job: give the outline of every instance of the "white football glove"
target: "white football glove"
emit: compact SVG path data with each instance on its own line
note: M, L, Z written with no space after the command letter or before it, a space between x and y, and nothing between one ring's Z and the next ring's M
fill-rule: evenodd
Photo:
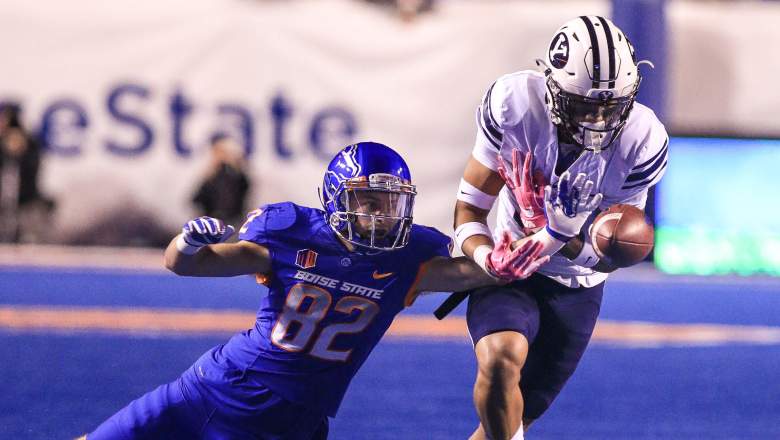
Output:
M547 218L546 231L553 237L561 241L566 242L578 235L589 216L601 204L602 194L598 193L591 197L594 184L591 180L587 180L586 175L580 172L571 184L570 181L570 174L567 170L559 178L555 192L550 185L545 187L545 214Z
M224 224L221 220L211 217L203 216L187 222L182 229L182 232L177 241L177 249L184 254L191 255L195 253L201 248L207 245L221 243L226 241L233 235L234 231L233 226Z

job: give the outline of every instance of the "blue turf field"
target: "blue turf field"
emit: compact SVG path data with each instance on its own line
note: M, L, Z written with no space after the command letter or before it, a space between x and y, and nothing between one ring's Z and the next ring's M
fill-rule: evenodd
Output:
M780 439L780 344L739 344L642 348L592 344L576 373L550 411L527 434L527 439ZM0 438L31 439L72 438L88 430L135 397L161 383L172 380L205 350L227 339L228 334L182 335L134 335L111 333L16 330L0 330L0 391ZM393 338L382 341L357 376L331 429L333 439L465 439L477 423L470 399L475 364L469 342ZM0 269L0 306L35 305L224 309L254 311L261 293L250 278L224 279L186 279L158 273L29 269ZM601 318L618 321L635 320L674 323L715 323L780 327L780 280L647 278L638 283L623 275L609 282ZM421 299L411 313L428 314L443 297L430 297Z

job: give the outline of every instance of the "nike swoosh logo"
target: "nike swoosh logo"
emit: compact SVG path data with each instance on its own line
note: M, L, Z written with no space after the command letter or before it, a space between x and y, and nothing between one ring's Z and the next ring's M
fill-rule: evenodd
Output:
M383 273L379 273L375 270L372 274L372 278L376 280L380 280L388 277L394 275L394 272Z

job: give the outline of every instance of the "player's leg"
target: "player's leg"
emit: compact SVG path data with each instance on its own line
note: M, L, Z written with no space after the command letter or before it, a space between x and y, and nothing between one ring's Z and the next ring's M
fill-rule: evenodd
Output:
M467 319L470 335L475 343L475 349L478 365L478 371L474 389L474 402L482 423L471 438L476 440L484 438L509 439L520 429L523 410L523 397L517 384L528 353L529 341L533 341L538 327L538 307L534 298L525 290L529 287L529 282L520 282L507 286L481 289L470 295Z
M531 345L526 363L522 373L521 388L525 401L523 420L526 428L546 411L574 372L592 336L600 309L604 283L590 288L569 289L552 280L546 279L539 282L543 284L535 293L539 301L540 313L539 333Z
M231 377L236 380L216 380L207 373L198 373L202 357L194 366L184 373L190 387L195 394L202 396L215 408L197 438L228 440L323 440L327 438L328 430L328 419L323 410L314 410L289 401L262 384L256 382L252 383L239 379L241 373L238 369L225 372L223 377Z
M215 413L204 428L199 438L227 440L327 440L328 430L328 418L320 412L313 411L280 398L274 395L270 395L265 404L255 413L240 414L235 411L222 410Z
M118 439L124 440L137 439L181 439L196 438L200 430L205 424L211 412L204 402L198 396L188 392L185 381L180 378L175 381L161 386L133 401L101 424L92 432L87 435L87 440Z
M492 433L491 438L501 439L508 438L520 428L523 411L523 398L519 387L520 375L528 350L528 343L524 335L513 331L502 331L481 338L477 343L475 349L478 365L478 371L474 389L474 398L475 406L482 422L482 428Z

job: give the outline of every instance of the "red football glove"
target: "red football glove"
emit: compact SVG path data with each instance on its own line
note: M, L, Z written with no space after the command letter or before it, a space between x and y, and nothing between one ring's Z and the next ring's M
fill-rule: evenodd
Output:
M512 149L512 167L511 174L507 171L503 163L503 159L499 156L498 172L513 195L520 208L520 217L523 226L533 233L547 224L544 208L544 187L548 184L541 170L532 171L533 156L531 152L525 155L522 170L519 166L520 150Z
M539 267L549 261L549 256L538 258L543 246L541 242L528 240L512 252L511 247L512 240L509 231L503 231L502 235L492 251L487 257L486 262L487 269L493 276L506 281L525 279L535 272Z

